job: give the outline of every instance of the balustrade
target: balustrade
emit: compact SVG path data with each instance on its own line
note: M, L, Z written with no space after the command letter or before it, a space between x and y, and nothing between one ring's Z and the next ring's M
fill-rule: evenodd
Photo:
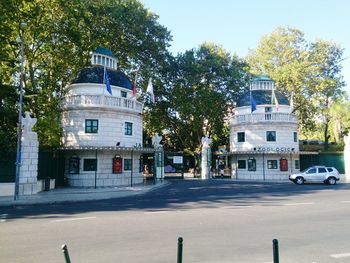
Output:
M138 102L138 101L126 98L118 97L113 97L102 95L68 95L63 98L61 102L61 107L69 109L70 108L85 107L87 106L96 107L119 108L133 110L140 113L142 112L143 107L142 103Z
M297 123L298 121L296 115L287 113L255 113L251 114L245 114L233 116L231 120L231 124L247 123L266 122L286 122Z

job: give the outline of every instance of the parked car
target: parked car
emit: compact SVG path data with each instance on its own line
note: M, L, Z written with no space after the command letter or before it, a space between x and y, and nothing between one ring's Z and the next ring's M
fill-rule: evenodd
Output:
M292 181L296 184L301 185L305 182L323 182L323 183L332 185L336 184L336 182L340 180L339 172L338 172L336 168L332 167L320 166L313 166L304 170L299 173L291 174L288 179Z

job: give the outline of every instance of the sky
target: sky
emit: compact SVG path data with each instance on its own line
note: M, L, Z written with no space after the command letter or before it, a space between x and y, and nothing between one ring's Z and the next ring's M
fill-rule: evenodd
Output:
M279 26L296 28L304 32L305 39L310 43L318 39L330 40L345 48L342 74L348 85L343 89L350 93L350 0L344 0L140 0L146 8L159 16L158 22L169 30L173 38L170 49L173 54L182 53L193 48L198 48L203 42L210 42L221 45L224 49L243 58L248 54L249 49L256 49L262 36L270 34Z

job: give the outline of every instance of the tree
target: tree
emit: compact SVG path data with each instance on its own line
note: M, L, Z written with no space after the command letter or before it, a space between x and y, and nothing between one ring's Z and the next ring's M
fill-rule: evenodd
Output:
M176 59L172 64L172 77L167 88L163 94L163 99L157 102L150 116L148 114L149 122L154 128L156 132L165 131L165 147L180 151L184 151L192 155L198 155L201 150L201 138L206 135L213 139L214 147L223 143L228 144L228 125L224 120L229 110L247 85L248 76L245 70L246 64L241 60L236 57L232 57L229 53L219 46L213 44L205 43L197 49L193 49L178 55Z
M329 112L330 118L330 125L328 126L332 127L331 132L331 139L338 143L342 143L344 135L347 135L350 128L350 102L348 101L343 97L331 103Z
M111 49L118 58L118 68L128 74L134 69L139 69L139 84L144 85L153 71L155 78L162 79L162 69L168 62L170 56L167 50L171 37L167 29L157 23L157 16L145 9L141 3L135 0L109 0L93 1L79 0L71 1L55 0L51 1L45 0L18 1L10 0L0 2L0 31L1 65L0 80L2 101L0 111L6 112L6 116L1 120L2 128L1 132L5 134L6 140L0 142L2 146L15 145L17 119L15 118L17 109L14 103L18 86L19 58L19 50L20 46L15 39L20 35L19 26L24 20L28 25L25 32L25 48L24 111L30 111L38 120L36 127L39 137L40 145L48 147L58 147L61 135L59 102L65 92L65 88L77 74L79 70L88 64L90 57L89 52L94 50L98 46L104 46Z
M342 78L340 74L341 70L340 62L342 61L343 50L335 44L327 41L319 40L313 43L307 43L302 32L297 29L279 27L269 35L263 37L260 42L258 48L250 51L247 60L253 74L267 74L275 81L278 88L288 96L293 96L294 106L294 112L298 115L299 121L299 129L302 136L315 129L317 117L323 119L323 129L325 144L327 148L328 138L328 132L329 116L328 112L331 101L339 97L343 85Z
M319 40L310 45L310 55L309 59L312 63L313 72L310 79L313 83L312 87L313 89L310 95L311 100L317 108L319 113L323 118L323 126L325 149L327 149L330 136L329 131L329 126L331 119L330 109L331 103L340 98L343 93L342 89L344 83L340 74L341 70L340 62L342 61L343 49L333 43L328 41Z

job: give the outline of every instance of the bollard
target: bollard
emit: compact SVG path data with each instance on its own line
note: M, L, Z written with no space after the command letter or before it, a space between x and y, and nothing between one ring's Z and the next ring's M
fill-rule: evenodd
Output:
M279 252L278 245L278 241L277 239L273 239L273 263L279 263Z
M183 239L184 238L180 237L178 239L178 244L177 259L177 263L182 263L183 249Z
M63 254L64 252L64 255L66 263L71 263L69 255L67 246L65 244L61 247Z

